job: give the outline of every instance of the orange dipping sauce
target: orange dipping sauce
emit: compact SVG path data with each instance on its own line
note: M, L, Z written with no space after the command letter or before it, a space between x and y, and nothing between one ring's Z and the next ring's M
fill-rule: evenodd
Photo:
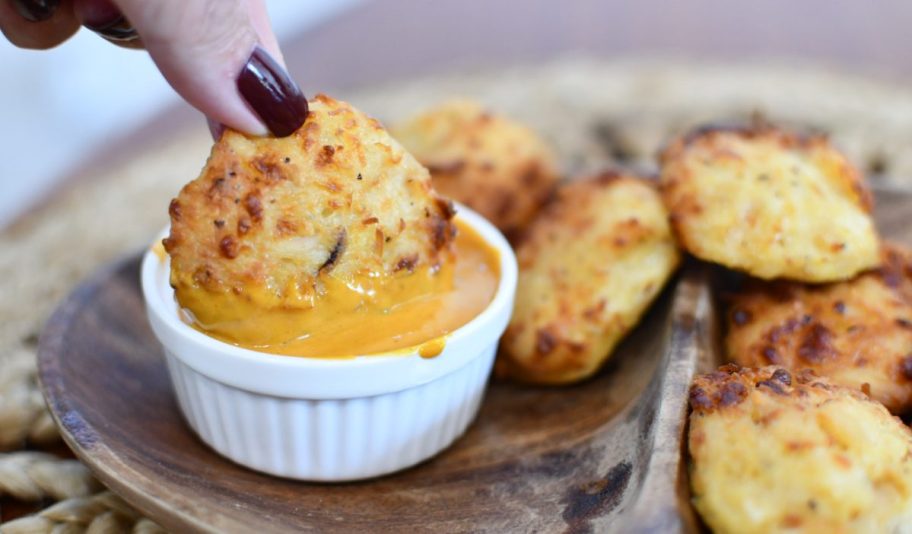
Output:
M445 263L436 270L425 268L372 285L372 290L328 276L325 293L312 308L259 308L248 301L189 287L175 289L185 319L197 329L213 337L244 348L281 355L330 358L343 358L397 351L417 347L421 357L431 358L443 351L446 335L467 323L484 310L493 299L499 283L499 254L474 230L457 219L458 234L455 240L455 261Z

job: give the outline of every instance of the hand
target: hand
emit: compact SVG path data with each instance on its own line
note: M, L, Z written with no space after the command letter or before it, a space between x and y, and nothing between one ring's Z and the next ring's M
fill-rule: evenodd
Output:
M15 45L26 48L46 49L60 44L84 26L110 41L121 46L146 48L159 69L174 89L187 101L206 115L217 138L223 125L255 135L288 136L303 123L307 114L307 101L300 89L287 73L262 0L0 0L0 30Z

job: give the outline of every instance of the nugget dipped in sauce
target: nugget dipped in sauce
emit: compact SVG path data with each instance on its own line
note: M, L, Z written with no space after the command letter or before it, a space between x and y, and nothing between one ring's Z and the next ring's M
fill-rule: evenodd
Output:
M809 285L782 281L770 282L750 281L744 288L729 295L730 306L725 346L728 358L738 364L758 367L773 364L796 370L808 368L838 384L860 390L882 403L893 413L902 414L912 412L912 252L898 245L886 244L883 249L881 267L848 281L822 285Z
M506 117L491 112L471 100L449 100L393 128L391 133L431 172L436 189L482 214L509 237L515 237L532 219L553 190L559 178L554 155L546 143L532 130Z
M453 243L456 232L451 204L433 191L429 173L375 121L344 103L319 94L311 103L309 117L300 129L286 138L253 138L228 130L216 143L201 176L184 187L170 205L171 231L164 243L171 260L171 281L181 306L189 311L199 327L256 345L295 335L297 311L320 307L321 328L330 328L334 317L346 317L353 311L376 305L380 309L442 289L441 284L452 283Z
M562 185L553 200L534 221L517 250L520 271L514 312L503 338L496 366L499 375L526 382L549 384L569 384L593 375L610 356L615 346L637 323L678 266L680 255L669 226L666 212L653 182L630 175L608 172L599 176Z
M879 243L871 215L872 199L860 172L822 136L798 134L768 126L742 128L700 128L675 140L661 154L661 177L663 196L679 241L686 250L699 258L742 271L762 279L783 278L807 282L843 281L878 264Z
M808 370L796 374L776 366L748 369L729 364L715 372L695 378L690 394L691 411L689 429L690 482L694 505L712 532L745 534L775 532L816 533L908 532L912 521L912 432L898 419L890 415L883 406L853 389L840 387Z

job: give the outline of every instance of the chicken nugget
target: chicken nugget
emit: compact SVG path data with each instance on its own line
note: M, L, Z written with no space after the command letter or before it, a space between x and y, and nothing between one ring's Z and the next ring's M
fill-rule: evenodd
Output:
M507 118L487 111L475 102L464 100L453 100L442 104L392 129L392 133L419 161L430 169L437 190L479 212L509 236L513 237L528 224L554 189L558 179L554 155L544 141L532 130Z
M691 411L689 429L690 483L694 505L712 531L718 534L785 532L827 533L912 532L912 432L881 405L857 391L835 385L809 371L795 373L773 366L749 370L731 364L715 372L696 378L690 392Z
M572 182L559 188L556 197L533 223L518 249L519 277L514 313L502 341L497 367L499 375L535 383L560 384L577 381L593 375L607 359L616 345L636 324L679 264L680 256L669 227L667 215L654 185L648 181L627 175L607 173L593 179Z
M912 252L894 245L884 246L882 267L849 281L817 286L788 282L754 282L730 296L731 303L727 320L726 351L730 360L745 366L779 365L792 370L809 368L841 385L864 391L894 413L908 413L912 407Z
M436 266L451 259L450 244L455 233L452 204L433 191L429 173L391 137L380 124L347 104L319 94L311 103L308 118L299 130L286 138L258 138L227 130L215 144L201 175L183 188L170 205L171 230L164 243L171 258L171 279L179 300L203 323L229 321L231 313L245 314L252 309L311 308L324 290L324 274L355 288L383 277ZM253 303L253 307L233 309L227 305L186 306L187 301L219 302L216 295Z
M763 279L784 278L808 282L823 282L844 280L878 263L878 239L871 216L872 198L859 171L822 136L797 134L766 126L750 128L701 128L673 141L661 154L661 177L663 198L671 215L673 227L683 247L699 258L742 271Z

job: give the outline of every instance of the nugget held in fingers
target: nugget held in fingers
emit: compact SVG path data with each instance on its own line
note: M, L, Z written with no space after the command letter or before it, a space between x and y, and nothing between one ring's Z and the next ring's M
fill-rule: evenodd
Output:
M311 102L309 118L297 132L285 138L254 138L229 130L217 141L201 176L184 187L170 205L171 231L164 244L171 257L172 282L182 303L193 302L192 294L237 296L237 301L251 302L260 308L310 308L324 290L322 275L328 274L353 288L382 276L435 266L447 259L454 231L452 206L433 191L429 173L392 138L379 123L346 104L320 94ZM201 322L228 320L235 309L220 305L195 308L188 306ZM211 297L196 299L215 302ZM219 317L199 317L201 313Z
M864 391L895 413L906 413L912 409L912 252L894 245L884 246L882 267L849 281L817 286L786 282L754 282L730 296L726 349L729 359L744 366L780 365L790 369L810 368L838 384Z
M569 383L591 376L607 360L615 346L636 324L679 264L679 253L670 231L665 210L654 185L645 180L612 172L593 179L578 181L562 186L553 200L533 223L517 251L520 270L514 313L503 339L496 369L500 374L524 381L553 384Z
M690 480L694 505L713 533L828 532L856 533L881 532L908 533L912 522L912 433L900 420L890 415L883 406L857 391L835 385L809 371L791 373L780 367L749 369L728 365L715 372L695 378L690 394L691 412L689 430Z
M822 282L844 280L878 263L878 238L870 215L872 200L859 171L822 136L805 136L769 127L737 129L701 129L674 140L661 155L663 198L670 212L674 229L683 247L699 258L743 271L762 279L783 278L809 282Z
M554 156L543 140L531 130L505 117L490 113L475 102L464 100L453 100L442 104L392 129L392 133L419 161L430 169L435 188L442 193L478 211L509 236L513 236L527 225L553 190L558 178Z

